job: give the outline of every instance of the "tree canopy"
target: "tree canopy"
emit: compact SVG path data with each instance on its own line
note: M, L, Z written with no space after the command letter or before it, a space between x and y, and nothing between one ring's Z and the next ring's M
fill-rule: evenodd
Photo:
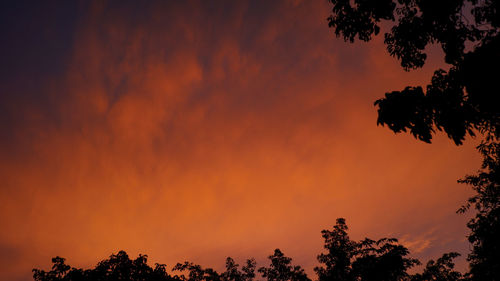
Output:
M397 239L393 238L383 238L376 241L368 238L358 242L352 241L349 237L347 232L348 228L344 219L338 219L332 231L326 230L322 230L322 235L325 241L324 247L326 251L318 256L318 261L323 265L315 268L319 281L354 281L358 280L377 281L408 280L409 275L407 270L420 263L417 259L409 258L409 250L403 246L399 244Z
M424 66L427 57L426 47L431 44L440 46L444 53L444 62L449 65L448 69L437 69L425 90L420 86L408 86L402 90L389 92L374 103L378 108L378 125L387 125L394 133L408 132L421 141L430 143L436 130L443 131L458 145L462 144L467 135L473 136L478 132L484 137L478 148L483 157L483 165L478 174L469 176L459 182L471 185L476 192L458 212L464 212L473 207L476 216L467 223L472 232L468 238L473 248L468 257L471 267L466 277L475 280L500 280L500 195L500 85L497 80L500 76L500 0L382 0L378 1L362 0L329 0L333 6L328 22L337 36L352 43L357 39L367 42L380 33L382 26L391 27L384 35L384 42L390 55L398 59L406 71ZM423 278L431 272L440 272L447 268L449 256L428 265L428 272L416 278Z
M459 211L463 213L467 210L472 207L476 212L475 216L468 222L467 226L471 229L471 233L468 238L472 246L472 250L468 258L470 262L470 270L469 275L475 280L500 280L500 177L500 142L486 142L479 145L479 150L483 157L482 169L475 175L470 175L459 181L471 185L476 193L468 201Z
M344 219L340 218L331 230L322 230L325 252L318 255L319 266L315 268L319 281L420 281L435 280L452 281L461 280L461 274L453 270L454 265L452 260L456 257L456 253L445 254L436 261L430 260L422 273L412 274L408 270L421 262L416 259L409 257L410 251L393 238L385 238L374 240L367 238L360 241L354 241L349 238L347 226ZM100 262L92 269L84 270L67 265L64 258L58 257L52 259L53 265L51 270L47 272L39 269L33 269L34 281L143 281L147 280L158 281L254 281L256 277L256 260L248 259L243 267L241 267L229 256L226 260L225 272L220 273L211 268L204 268L200 265L189 262L179 263L172 268L172 272L178 272L180 275L172 275L167 272L166 264L156 264L154 268L147 265L147 255L140 255L133 261L123 250ZM279 249L275 249L273 254L268 257L270 265L258 268L257 272L265 281L312 281L301 266L292 264L292 258L288 257Z
M307 276L303 269L297 265L293 266L291 263L292 259L286 256L282 253L280 249L275 249L274 254L269 256L268 258L271 262L269 267L262 267L258 270L262 275L262 277L267 278L268 281L311 281Z
M121 251L116 254L111 255L109 259L104 260L98 263L95 268L85 270L78 268L74 268L66 264L64 258L56 257L52 259L53 266L51 270L47 272L43 270L37 269L33 269L33 277L35 281L119 281L123 280L138 281L142 280L161 281L182 281L179 277L169 275L166 270L166 266L162 264L156 264L154 268L150 267L147 263L147 255L140 255L134 260L130 259L126 252Z
M500 75L498 65L500 65L500 2L493 0L382 0L378 1L362 0L330 0L333 6L331 15L328 20L336 35L351 43L357 39L367 42L380 33L382 26L392 26L384 35L384 42L390 55L398 59L405 70L417 69L424 65L427 57L426 48L431 44L440 45L444 53L444 62L450 65L449 69L437 69L425 90L419 86L409 86L402 90L387 92L384 97L374 102L378 109L378 124L387 126L396 133L409 132L421 141L430 142L436 130L443 131L457 144L461 144L467 135L475 136L475 131L490 133L498 137L500 124L499 85L496 80Z

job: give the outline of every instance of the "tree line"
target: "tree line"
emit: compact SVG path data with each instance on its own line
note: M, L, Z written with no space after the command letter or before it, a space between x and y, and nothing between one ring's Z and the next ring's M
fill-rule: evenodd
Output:
M147 264L147 255L140 255L134 259L130 258L125 251L121 251L100 262L92 269L75 268L66 264L64 258L56 257L52 259L53 266L50 272L38 269L33 270L34 281L176 281L252 281L256 280L279 281L311 281L301 266L292 264L292 258L288 257L279 249L275 249L273 254L268 257L269 265L257 268L256 259L248 259L242 267L230 257L226 258L225 271L219 272L211 268L206 268L190 262L178 263L171 269L175 274L168 273L166 265L157 263L153 268ZM463 280L460 272L454 270L453 258L457 257L458 253L448 253L436 260L429 261L421 273L411 274L407 270L421 263L416 259L409 257L410 251L394 238L385 238L374 240L367 238L360 241L351 240L348 234L348 227L344 218L339 218L332 230L323 230L322 235L324 239L324 252L318 255L317 259L320 265L314 268L318 281L355 281L359 280L368 281L406 280L411 281L438 280L448 281Z

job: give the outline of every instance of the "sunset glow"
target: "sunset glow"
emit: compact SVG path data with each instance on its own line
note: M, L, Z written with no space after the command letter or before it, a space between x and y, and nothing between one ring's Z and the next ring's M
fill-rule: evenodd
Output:
M447 250L468 254L466 216L454 213L472 193L468 186L456 184L456 180L479 169L481 158L474 149L475 139L460 147L439 134L432 146L376 125L377 112L372 103L389 91L427 83L443 58L441 52L433 50L424 69L405 73L396 60L388 55L380 37L369 43L347 44L333 35L326 20L330 11L327 1L174 1L97 1L38 7L19 4L20 17L7 9L2 9L2 66L0 81L0 280L31 280L31 268L49 268L52 256L64 256L72 266L89 267L119 250L125 250L133 257L140 253L149 255L150 262L166 263L170 269L175 263L188 260L219 269L228 255L240 263L252 256L262 265L276 247L303 266L311 277L322 245L320 230L330 228L338 217L346 218L353 238L397 236L420 259L435 258ZM458 267L465 267L463 257L457 260Z

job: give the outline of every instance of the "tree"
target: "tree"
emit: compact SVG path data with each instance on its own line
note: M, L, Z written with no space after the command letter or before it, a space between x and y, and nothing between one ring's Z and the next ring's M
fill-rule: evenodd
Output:
M415 265L419 264L418 260L406 257L409 253L408 249L398 243L397 239L391 238L384 238L376 241L367 238L361 241L357 242L351 240L347 233L348 228L344 219L340 218L337 222L332 231L324 230L322 232L325 243L324 247L328 252L318 255L318 261L324 265L315 268L319 281L388 281L407 280L409 277L407 270Z
M454 270L454 266L453 259L460 254L452 252L444 254L441 258L437 259L437 261L431 260L429 261L421 274L417 273L411 277L411 281L457 281L462 280L462 274Z
M210 268L203 269L203 267L189 262L179 263L175 266L172 270L181 272L188 271L188 276L182 275L178 278L185 281L254 281L255 275L256 263L254 259L249 259L246 261L246 265L242 267L241 271L239 270L239 266L230 256L226 260L226 271L221 274Z
M348 235L348 228L344 219L339 218L332 231L323 229L322 233L325 240L324 248L328 251L317 256L318 260L322 265L315 268L319 281L461 281L461 274L453 270L454 265L452 260L459 254L453 253L445 254L435 262L430 260L422 274L409 275L408 270L419 263L417 259L409 258L409 250L400 244L393 238L384 238L376 241L366 238L358 242L351 240ZM48 272L38 269L33 269L35 281L202 281L253 281L255 277L256 261L249 258L241 269L231 257L226 258L226 270L222 273L190 262L178 263L173 267L173 271L181 272L181 275L168 275L165 264L156 264L154 269L147 265L147 255L140 255L135 260L131 260L123 250L107 259L99 262L95 268L86 270L74 268L66 264L64 258L56 257L52 259L53 264L52 270ZM268 257L271 264L267 267L259 267L258 272L268 281L311 281L301 266L292 265L292 259L285 256L281 250L275 249L274 254ZM498 280L496 279L482 279L486 280Z
M320 254L317 259L320 263L325 265L325 267L316 267L315 270L318 276L318 281L354 280L351 271L351 261L356 253L357 244L353 241L351 241L347 233L348 228L343 218L339 218L336 223L332 231L324 230L321 232L325 242L324 247L328 252Z
M441 46L445 54L444 61L451 66L449 70L437 69L425 92L421 87L407 87L403 90L390 92L374 103L378 106L378 124L387 126L396 133L408 131L417 138L429 143L436 129L445 132L457 144L461 144L468 133L473 136L475 131L492 133L498 138L500 121L499 86L496 80L499 76L500 54L500 2L495 0L382 0L378 1L362 0L329 0L333 5L332 13L328 20L336 35L352 42L357 38L363 41L370 41L373 35L379 34L382 21L393 22L390 32L385 33L384 42L390 55L399 59L403 68L409 70L423 67L427 56L424 49L430 44L436 44Z
M95 268L85 270L71 267L65 263L65 259L60 257L56 257L52 259L53 264L52 270L47 272L39 269L33 269L33 277L35 281L254 281L255 275L256 263L254 259L248 259L240 271L239 265L235 263L233 259L229 257L226 260L226 271L221 274L210 268L205 269L198 265L189 262L179 263L173 267L173 271L188 272L187 276L185 275L168 275L165 264L156 264L154 269L147 264L147 255L139 255L135 260L131 260L125 251L121 251L115 255L111 255L109 259L104 260L98 263Z
M187 276L183 275L180 276L180 279L184 281L219 281L221 280L220 276L217 272L210 268L204 269L199 265L194 264L187 261L183 263L178 263L173 269L173 271L178 271L182 272L187 271L188 275Z
M239 265L235 263L235 262L232 258L228 257L226 260L226 270L221 276L222 281L253 281L255 277L256 261L253 259L248 259L245 266L243 266L241 272L239 269Z
M71 267L65 264L65 259L60 257L56 257L52 259L53 265L52 270L48 272L38 269L33 270L33 277L35 281L123 281L143 281L147 280L156 281L180 281L179 277L172 277L166 272L165 265L157 263L154 269L147 264L147 255L140 255L135 260L131 260L125 251L121 251L115 255L111 255L109 259L101 261L94 269L85 270Z
M52 259L52 264L53 262L52 270L48 272L42 271L44 270L34 269L33 271L34 275L33 276L35 281L48 281L65 280L64 278L69 274L67 273L73 271L73 269L69 266L65 264L65 259L58 256L53 258ZM82 273L80 271L76 270L78 273Z
M267 278L268 281L311 281L307 276L304 271L300 266L292 266L291 263L292 259L284 255L279 249L275 249L274 254L268 257L271 263L269 267L262 267L258 269L258 272L261 273L264 278Z
M463 213L472 207L477 211L475 217L468 222L468 226L471 230L468 240L472 245L472 251L468 258L470 262L470 269L469 276L474 280L500 280L500 243L499 239L500 235L500 144L497 142L487 142L479 145L479 150L483 156L483 161L482 168L477 175L468 176L459 181L473 186L476 193L459 211Z
M328 20L336 35L351 43L357 38L363 41L370 41L373 35L379 34L382 20L391 23L392 27L384 36L384 42L390 55L399 59L403 68L407 71L422 67L426 59L425 49L430 44L440 45L444 53L444 60L449 66L448 70L439 69L435 71L430 83L426 88L409 86L402 90L386 93L384 98L375 101L378 111L378 124L387 126L396 133L408 132L418 139L430 143L436 130L443 131L458 145L462 144L467 135L473 136L478 132L485 136L478 148L483 157L483 166L477 175L469 176L459 182L472 185L476 193L459 211L464 212L474 206L477 215L468 223L471 233L468 238L473 247L468 259L470 263L470 271L467 277L473 280L500 280L500 185L499 169L500 163L500 88L497 80L500 74L500 0L382 0L378 1L362 0L329 0L333 4L332 13Z

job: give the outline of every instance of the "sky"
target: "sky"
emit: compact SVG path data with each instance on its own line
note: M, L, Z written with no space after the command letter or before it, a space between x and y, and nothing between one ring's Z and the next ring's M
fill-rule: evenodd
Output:
M197 1L2 1L0 9L0 265L0 280L31 281L33 268L50 269L52 257L63 256L71 266L88 268L122 249L134 257L147 253L150 263L166 263L168 267L187 260L221 270L228 255L241 264L246 258L255 257L260 267L268 264L266 258L278 247L315 280L316 257L322 250L321 229L331 229L338 217L346 218L352 239L396 237L422 262L456 250L466 257L469 247L466 240L468 216L454 213L472 193L468 186L457 184L456 180L479 169L480 157L475 150L476 140L468 140L459 148L443 135L435 136L431 145L421 142L406 134L397 134L376 124L377 113L373 103L387 92L410 86L426 85L436 68L445 67L441 51L431 47L425 68L410 72L403 71L397 60L389 56L379 36L369 43L350 44L336 38L327 25L330 4L326 1ZM465 269L464 257L457 260L460 269Z

